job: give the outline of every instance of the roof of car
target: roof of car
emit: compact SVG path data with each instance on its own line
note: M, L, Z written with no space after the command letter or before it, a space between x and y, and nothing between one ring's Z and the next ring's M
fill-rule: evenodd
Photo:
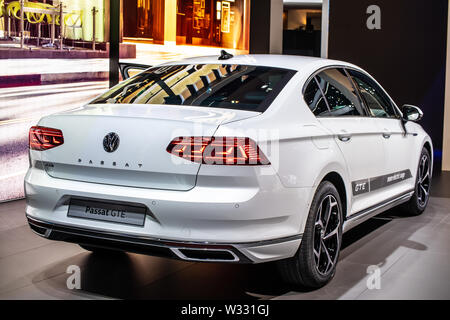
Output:
M318 68L329 65L334 65L355 66L353 65L342 61L326 59L314 57L287 55L265 54L251 54L247 55L237 55L229 59L223 60L218 59L219 56L204 56L185 59L177 61L171 61L162 65L191 64L231 64L254 65L283 68L299 71L303 71L307 68Z

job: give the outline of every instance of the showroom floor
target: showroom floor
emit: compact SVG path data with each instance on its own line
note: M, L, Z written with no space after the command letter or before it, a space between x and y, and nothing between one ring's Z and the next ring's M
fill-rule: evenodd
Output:
M32 233L27 225L24 213L25 201L21 200L0 204L0 299L111 299L122 298L153 299L450 299L450 173L434 178L433 196L425 213L418 217L399 217L394 210L372 219L347 233L344 238L344 246L335 278L325 287L319 290L308 292L297 291L282 284L277 275L273 264L261 265L236 265L192 263L133 254L118 254L107 256L88 253L76 245L46 240ZM72 264L81 268L81 289L68 289L66 282L70 274L65 272ZM368 267L373 265L379 267L378 271L368 272ZM381 274L380 281L373 280L378 272Z

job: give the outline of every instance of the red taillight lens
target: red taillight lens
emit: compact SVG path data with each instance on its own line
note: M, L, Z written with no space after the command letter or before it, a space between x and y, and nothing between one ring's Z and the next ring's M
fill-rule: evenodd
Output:
M266 165L271 164L267 158L252 139L241 137L179 137L172 140L167 149L169 153L191 161L204 164L219 165Z
M53 148L62 145L64 142L63 134L61 130L57 129L50 128L37 126L30 127L29 136L29 145L30 149L35 150L41 151Z

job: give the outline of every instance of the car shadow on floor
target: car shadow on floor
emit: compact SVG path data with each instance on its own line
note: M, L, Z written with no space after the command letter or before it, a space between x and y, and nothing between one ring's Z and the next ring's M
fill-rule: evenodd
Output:
M65 273L68 265L79 265L81 270L81 291L72 290L74 298L85 293L120 299L268 299L292 292L305 293L312 291L284 284L278 275L276 265L272 263L253 265L207 263L194 263L120 252L109 255L85 252L63 261L42 272L49 274L60 274L60 276L51 278L44 282L36 282L35 285L42 290L48 291L50 286L52 290L67 290L66 280L70 275ZM340 288L352 288L367 276L366 267L351 269L351 276L339 271L340 266L356 251L367 250L374 238L385 236L394 220L402 219L415 219L402 216L394 209L371 219L351 230L344 235L342 252L336 277L327 286L336 286ZM381 268L389 256L398 248L406 246L417 250L426 250L427 246L408 240L410 233L401 231L397 237L385 239L387 244L377 248L375 258L371 257ZM330 298L339 298L342 292L338 290ZM43 274L36 276L41 279L46 278Z

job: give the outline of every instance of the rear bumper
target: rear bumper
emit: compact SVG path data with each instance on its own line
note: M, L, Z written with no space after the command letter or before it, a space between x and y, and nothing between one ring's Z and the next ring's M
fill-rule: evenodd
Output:
M209 262L248 263L255 263L264 262L264 260L256 259L252 254L248 254L253 250L274 250L291 247L298 247L300 241L302 236L298 235L280 239L234 244L220 244L201 242L185 242L151 238L149 237L137 237L133 235L119 234L112 232L93 230L62 225L43 221L27 216L28 222L32 230L38 235L49 239L87 245L102 248L131 252L184 260L188 261Z
M172 256L186 260L203 261L210 261L209 257L196 259L198 252L188 252L194 245L202 250L215 249L210 256L227 256L233 259L211 259L216 261L260 263L292 257L298 249L307 215L311 192L311 188L286 188L282 186L277 175L270 172L264 175L248 173L247 177L242 177L242 172L236 172L236 177L199 176L196 187L188 191L177 191L126 187L52 178L43 170L31 167L25 177L26 213L35 232L39 227L45 229L40 235L56 240L97 245L124 250L159 255L157 251L164 251ZM133 226L103 221L82 219L68 216L69 202L74 198L144 205L150 214L146 215L144 226ZM256 179L251 183L238 185L244 179ZM222 246L226 246L225 253L217 252Z

